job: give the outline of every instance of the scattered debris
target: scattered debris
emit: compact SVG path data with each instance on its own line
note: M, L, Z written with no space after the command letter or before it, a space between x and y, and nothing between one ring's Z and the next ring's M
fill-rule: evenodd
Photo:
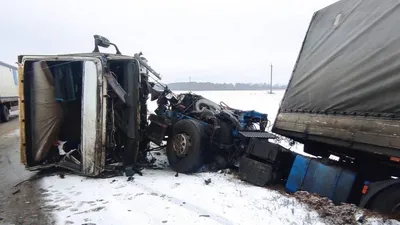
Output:
M345 203L339 205L335 205L332 201L325 197L323 197L303 191L299 191L294 194L295 198L301 202L306 204L310 207L318 212L321 217L329 224L357 224L361 221L365 221L366 216L372 216L376 213L361 209L354 205ZM360 210L364 210L364 214L359 219L355 218L354 214ZM365 214L367 211L368 215Z
M175 183L172 188L175 188L181 185L180 183Z
M106 208L103 206L99 207L98 207L91 209L80 212L74 214L76 215L81 214L85 214L91 212L98 212L103 210Z
M175 177L178 177L179 175L178 171L175 175Z
M161 222L163 223L167 223L169 221L165 220L163 221Z
M364 213L361 217L360 215L360 218L356 221L362 224L364 223L366 217Z
M20 192L20 189L18 189L13 192L11 193L14 195Z
M28 201L24 202L27 204L30 204L30 202Z
M134 179L134 177L133 176L129 176L127 180L129 183L129 181L133 181Z
M205 184L208 185L211 183L211 178L206 179L208 180L204 180Z
M110 182L111 184L115 182L117 181L114 179Z
M210 217L210 215L199 215L199 217Z
M141 176L143 176L143 174L139 169L134 167L135 168L133 168L136 173Z
M43 193L47 193L50 192L46 189L41 188L40 187L39 192L43 194Z
M232 174L232 170L228 168L227 169L223 169L218 171L218 173L223 174Z
M51 169L44 169L46 170L42 170L37 173L29 178L20 182L15 185L13 186L15 187L19 187L17 186L21 185L25 183L28 183L42 178L46 176L48 176L54 174L53 170ZM50 188L53 186L48 187Z

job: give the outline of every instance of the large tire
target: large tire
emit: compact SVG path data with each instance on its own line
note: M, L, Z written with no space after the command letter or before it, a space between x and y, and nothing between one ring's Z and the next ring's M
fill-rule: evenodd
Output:
M10 119L10 112L7 106L3 105L0 105L0 118L1 122L8 122Z
M203 166L204 160L204 153L205 133L204 129L201 124L197 121L189 119L185 119L177 122L172 128L172 133L169 137L167 143L167 156L169 163L173 170L180 173L190 173L197 172ZM182 147L186 151L182 152L176 151L177 147ZM178 144L183 142L187 144Z
M400 187L399 185L395 185L384 190L380 193L375 196L371 204L371 209L378 212L389 214L393 216L398 219L400 219Z

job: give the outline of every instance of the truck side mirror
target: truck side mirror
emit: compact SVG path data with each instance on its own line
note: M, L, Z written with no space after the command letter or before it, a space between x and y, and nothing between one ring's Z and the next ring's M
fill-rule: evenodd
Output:
M110 41L106 38L102 36L98 35L94 35L95 43L95 45L97 45L101 47L108 48L110 45Z
M101 46L99 47L107 48L111 45L113 45L114 46L116 50L116 54L122 55L118 48L114 43L112 43L106 38L100 35L94 35L95 43L95 50L94 48L93 52L100 52L98 47Z

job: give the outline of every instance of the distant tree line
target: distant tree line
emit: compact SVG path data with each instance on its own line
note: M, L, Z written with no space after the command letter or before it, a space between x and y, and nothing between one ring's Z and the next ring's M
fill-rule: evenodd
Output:
M228 83L223 83L201 82L176 82L174 83L169 83L168 86L171 90L189 90L193 91L212 90L269 90L270 88L270 84L264 83L258 83L254 84L250 83L234 83L236 84ZM276 84L271 87L275 90L280 89L286 89L286 85L282 85Z

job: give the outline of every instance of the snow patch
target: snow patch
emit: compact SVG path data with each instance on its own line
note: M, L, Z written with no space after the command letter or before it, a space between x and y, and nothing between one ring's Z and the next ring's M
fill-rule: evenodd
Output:
M66 224L70 222L81 224L89 221L96 224L132 224L133 220L137 224L159 224L163 223L174 224L274 224L302 224L306 222L310 224L323 224L316 212L311 211L295 199L281 194L279 192L253 186L238 180L234 176L215 173L204 173L192 175L179 174L176 178L176 173L170 170L145 170L142 177L136 176L133 181L127 181L127 177L121 177L105 179L90 179L72 175L66 175L64 180L57 176L46 177L42 181L42 188L48 191L43 200L47 203L44 208L53 213L57 220L57 224ZM207 184L203 181L211 178L211 183Z

